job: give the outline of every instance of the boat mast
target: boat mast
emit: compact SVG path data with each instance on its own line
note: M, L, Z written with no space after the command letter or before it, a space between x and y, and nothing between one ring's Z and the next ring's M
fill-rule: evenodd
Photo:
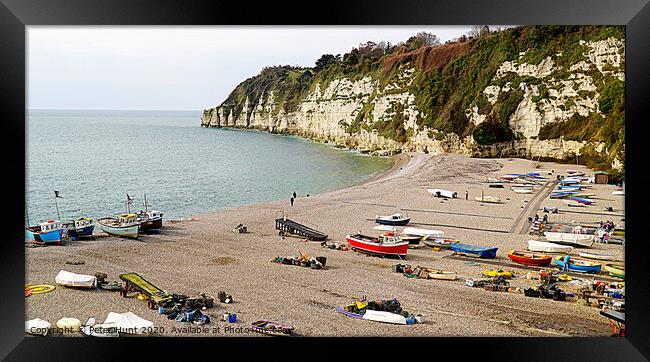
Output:
M27 205L25 205L25 212L27 221L27 225L29 228L30 224L27 208Z
M148 211L147 206L146 198L146 194L143 194L144 196L145 212L146 213Z
M55 205L57 213L58 220L61 220L59 212L57 198L59 197L58 195L58 191L55 191Z

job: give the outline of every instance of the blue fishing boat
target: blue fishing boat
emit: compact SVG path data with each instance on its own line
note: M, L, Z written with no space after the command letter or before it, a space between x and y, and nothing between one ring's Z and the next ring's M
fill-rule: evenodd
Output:
M573 258L568 255L564 256L558 256L553 259L553 263L560 269L564 271L568 271L584 273L591 273L596 274L600 273L602 264L577 258Z
M67 230L67 235L73 240L80 238L84 238L91 237L93 233L95 225L94 219L85 217L81 217L76 219L69 223L64 224L64 226Z
M64 230L63 226L61 222L56 220L49 220L37 226L27 227L25 233L26 239L40 244L60 244L61 240Z
M489 259L496 258L497 247L493 247L477 246L460 243L456 242L451 245L451 249L458 254L472 257L476 257Z
M402 226L407 225L410 221L410 217L405 216L399 213L395 213L395 214L387 216L381 216L377 215L375 219L375 222L379 224L386 225Z
M559 192L554 192L550 194L550 198L563 198L578 194L578 192L562 191L557 191Z
M574 196L570 199L579 202L586 205L591 205L593 202L594 201L589 199L583 198L581 198L579 197Z
M576 185L560 185L556 187L558 188L556 189L561 190L581 190L582 188L582 186Z

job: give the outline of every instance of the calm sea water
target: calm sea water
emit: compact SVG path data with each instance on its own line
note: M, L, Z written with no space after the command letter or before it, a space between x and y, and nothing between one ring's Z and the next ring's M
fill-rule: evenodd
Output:
M271 200L286 199L288 205L291 194L296 191L299 197L330 191L357 183L387 169L391 163L387 158L365 156L288 136L275 135L261 132L224 129L207 129L199 127L200 111L148 111L30 110L26 126L26 216L32 224L51 218L57 218L54 190L59 191L61 198L56 199L62 219L83 215L97 218L126 212L126 193L133 198L132 211L144 209L144 193L148 205L163 212L167 219L185 217L204 212Z

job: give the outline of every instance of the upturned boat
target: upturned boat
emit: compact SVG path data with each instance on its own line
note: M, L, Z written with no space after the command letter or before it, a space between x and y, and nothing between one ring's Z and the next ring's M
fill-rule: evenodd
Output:
M409 243L406 241L402 241L399 237L392 235L387 235L388 233L377 238L360 234L348 235L346 236L346 240L350 245L352 249L356 251L385 256L392 255L401 257L405 257L407 254Z
M573 247L568 245L562 245L549 242L533 240L528 240L528 251L540 252L561 253L569 254L573 249Z
M375 222L382 225L387 225L402 226L408 224L411 218L399 213L395 213L395 214L384 216L377 215L375 218Z
M593 200L584 198L578 197L574 195L575 196L571 197L571 200L573 200L586 205L590 205L594 202Z
M485 258L496 258L497 247L492 247L478 246L460 243L456 242L451 245L451 249L458 254L472 257Z
M625 269L624 265L616 264L605 264L603 268L604 268L605 272L606 270L610 276L616 276L614 277L624 278L625 276Z
M524 265L537 266L549 266L552 260L552 256L544 254L531 252L510 250L507 255L513 262Z
M103 231L111 235L123 237L137 238L139 234L140 222L138 219L137 214L124 214L116 218L108 217L97 220L97 226Z
M480 202L489 203L501 203L501 201L499 197L495 196L482 196L480 197L475 197L475 200Z
M553 259L553 263L561 269L563 270L584 273L592 273L596 274L600 273L601 269L601 264L591 261L571 257L568 255L564 256L558 256Z
M610 261L616 260L619 256L619 253L603 252L587 251L583 251L579 253L580 257L599 260Z
M436 238L434 239L426 239L422 241L425 245L432 247L436 247L444 249L449 249L453 243L455 243L459 241L455 239Z
M553 232L548 231L544 233L547 240L551 242L574 246L577 247L583 247L583 248L592 246L594 242L594 235L592 234L571 233Z
M34 242L40 244L60 244L62 236L64 232L63 226L61 222L57 220L49 220L37 226L27 227L25 231L25 235L26 239Z

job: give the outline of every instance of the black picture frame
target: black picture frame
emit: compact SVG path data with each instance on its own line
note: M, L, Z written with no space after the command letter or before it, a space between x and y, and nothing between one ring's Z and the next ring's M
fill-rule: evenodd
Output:
M650 7L647 0L610 1L606 0L549 0L536 2L517 0L476 1L469 0L438 1L364 1L337 3L303 3L145 0L0 0L0 91L2 102L3 154L12 161L4 164L5 180L11 183L3 189L5 231L0 256L0 279L4 294L0 301L3 324L0 330L0 357L10 360L58 359L115 360L126 358L151 358L153 350L165 356L171 350L186 353L188 359L218 356L226 349L239 349L244 357L281 358L276 352L260 353L257 349L275 349L287 351L289 358L311 358L309 354L293 355L298 351L324 357L351 352L378 351L385 359L391 353L411 359L423 353L428 358L441 357L440 352L449 351L470 359L599 361L636 361L650 358L649 314L646 308L650 303L649 271L646 267L647 248L643 239L642 207L643 203L643 125L649 92L650 54L646 46L650 29ZM627 277L627 338L554 338L419 338L399 339L399 347L387 348L387 341L379 338L330 339L224 338L126 338L114 339L80 338L25 338L23 331L25 302L22 292L25 274L24 222L20 215L24 207L24 195L12 190L24 187L26 179L22 170L24 163L20 150L25 148L26 27L33 25L281 25L453 25L488 24L626 25L626 188L629 195L626 199L626 238L632 241L625 246Z

